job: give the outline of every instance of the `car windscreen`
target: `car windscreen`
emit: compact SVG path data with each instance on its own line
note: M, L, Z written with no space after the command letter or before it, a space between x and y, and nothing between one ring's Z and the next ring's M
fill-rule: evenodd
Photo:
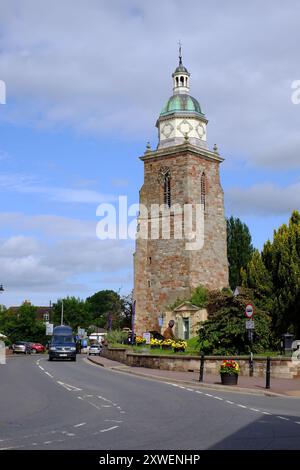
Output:
M62 335L56 335L58 336L53 336L51 344L52 343L53 345L60 344L69 345L73 346L75 344L74 337L71 335L66 336Z

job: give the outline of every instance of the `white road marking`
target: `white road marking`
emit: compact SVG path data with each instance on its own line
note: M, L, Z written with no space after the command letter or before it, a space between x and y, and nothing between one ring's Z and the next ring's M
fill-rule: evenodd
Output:
M106 408L111 407L111 405L101 405L101 407L105 407Z
M75 428L80 427L86 425L86 423L84 422L82 423L81 423L74 425Z
M80 396L76 397L81 400L82 400L84 399Z
M18 447L3 447L5 448L0 448L0 452L2 450L4 450L16 449Z
M289 418L284 417L280 416L275 416L278 418L284 420L289 421Z
M236 406L243 408L247 408L245 405L239 404Z
M195 392L199 394L203 394L203 392L196 390Z
M300 425L300 421L297 421L293 423L298 424Z
M52 441L45 441L44 444L47 445L52 443Z
M106 432L110 431L119 427L120 426L112 426L112 427L105 429L100 430L100 432Z
M68 433L67 431L66 436L72 437L76 435L73 433Z
M44 368L43 367L39 365L38 367L42 370L44 371Z
M213 397L213 395L206 393L204 394L209 397Z
M222 401L223 401L223 398L215 396L214 397L214 398L219 400Z
M260 412L260 410L252 408L250 408L251 411Z
M33 443L30 445L36 446L38 444L34 442L35 443Z
M53 374L52 376L49 372L45 372L45 374L51 377L52 378L53 378Z
M82 389L65 383L60 381L57 381L57 383L70 391L82 391Z
M193 392L194 390L190 388L186 388L186 390Z
M227 400L225 401L229 404L234 404L234 402Z
M271 415L271 413L264 411L260 411L261 413L267 415Z
M110 419L105 419L106 422L111 422L122 423L123 421L122 420Z

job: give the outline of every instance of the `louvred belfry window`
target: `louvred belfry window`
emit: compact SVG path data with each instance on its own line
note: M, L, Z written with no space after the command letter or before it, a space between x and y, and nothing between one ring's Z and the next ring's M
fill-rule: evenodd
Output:
M167 172L164 176L164 204L168 206L169 207L171 207L171 193L170 176L170 172Z
M203 207L204 211L206 208L206 177L204 171L201 176L201 203Z

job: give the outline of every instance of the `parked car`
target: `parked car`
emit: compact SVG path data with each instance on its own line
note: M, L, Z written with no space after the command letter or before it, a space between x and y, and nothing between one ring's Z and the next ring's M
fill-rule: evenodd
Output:
M100 357L102 350L102 346L100 344L96 343L90 345L88 355L99 355Z
M28 343L30 345L31 351L33 354L38 353L44 353L46 349L41 343L37 343L32 342Z
M12 345L12 349L13 353L20 353L27 354L31 354L31 348L28 342L22 341L17 341Z

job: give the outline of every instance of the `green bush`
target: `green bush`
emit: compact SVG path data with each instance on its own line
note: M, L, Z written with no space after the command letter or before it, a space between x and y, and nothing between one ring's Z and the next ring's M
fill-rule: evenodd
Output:
M192 295L190 300L192 304L197 306L200 308L204 308L207 306L208 298L208 290L202 286L198 286L194 291Z
M125 332L121 330L113 330L108 333L106 337L109 344L122 344L128 337L128 332Z
M245 295L240 295L236 297L220 292L211 292L209 297L208 308L209 319L202 324L199 333L200 350L207 354L228 355L237 354L247 354L251 351L257 354L274 347L274 341L272 333L270 315L266 312L256 307L253 298L249 297L250 289ZM253 345L249 342L248 335L245 326L245 306L250 302L254 304L255 310L254 319L255 325Z

